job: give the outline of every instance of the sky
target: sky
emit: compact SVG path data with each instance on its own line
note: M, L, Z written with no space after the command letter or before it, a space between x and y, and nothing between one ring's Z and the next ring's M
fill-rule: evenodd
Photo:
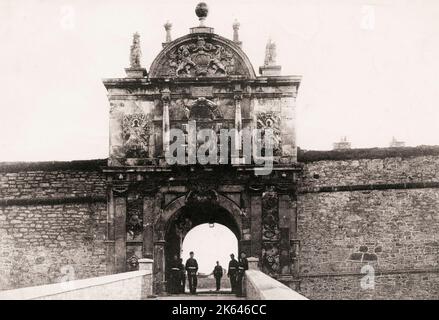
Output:
M195 227L189 231L183 242L182 254L181 255L184 264L189 257L189 252L194 251L194 257L197 261L200 273L210 274L213 270L218 260L222 267L227 270L230 259L230 254L233 253L238 260L238 242L236 237L232 231L225 226L217 223L215 223L212 228L207 224L203 224Z
M210 9L206 24L215 28L216 33L231 39L233 20L238 19L241 24L240 35L245 50L257 71L263 61L265 45L270 36L277 44L278 61L284 75L303 75L303 80L297 97L297 142L302 149L327 150L344 135L356 147L386 147L393 136L409 145L438 145L439 97L439 0L274 0L268 1L246 0L207 1ZM124 68L129 66L129 49L134 31L140 32L143 55L142 62L147 69L160 50L165 37L163 25L168 19L173 24L172 35L174 39L188 33L189 28L199 24L193 10L199 1L105 0L0 0L0 90L1 96L0 131L0 161L36 161L108 158L109 104L101 78L124 77Z

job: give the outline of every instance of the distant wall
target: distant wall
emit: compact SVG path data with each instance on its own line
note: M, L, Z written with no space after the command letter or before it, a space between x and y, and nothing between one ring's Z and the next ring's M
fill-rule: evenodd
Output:
M98 160L92 161L0 164L0 289L7 289L58 282L64 279L78 279L106 274L106 212L105 178L98 168L105 163Z
M413 149L409 152L395 157L333 159L330 158L343 155L330 152L326 156L330 159L322 160L326 154L314 154L314 158L305 162L303 178L299 187L298 204L298 236L301 242L300 251L300 292L312 299L411 298L439 299L439 155L429 154L413 156ZM361 288L361 281L367 274L364 265L370 265L375 274L375 289Z

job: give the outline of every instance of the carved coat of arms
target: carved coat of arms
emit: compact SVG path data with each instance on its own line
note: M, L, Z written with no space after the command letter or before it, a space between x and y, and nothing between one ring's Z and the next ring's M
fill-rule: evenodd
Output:
M168 54L169 64L173 71L177 77L204 76L223 76L227 75L234 65L234 61L233 54L221 45L209 43L202 37L199 36L196 43L181 45L172 52Z

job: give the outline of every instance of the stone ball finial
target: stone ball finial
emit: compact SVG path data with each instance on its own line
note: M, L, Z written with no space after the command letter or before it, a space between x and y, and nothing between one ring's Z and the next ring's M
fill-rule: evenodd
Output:
M200 21L201 21L205 20L208 14L209 10L207 4L204 2L199 2L195 9L195 12Z

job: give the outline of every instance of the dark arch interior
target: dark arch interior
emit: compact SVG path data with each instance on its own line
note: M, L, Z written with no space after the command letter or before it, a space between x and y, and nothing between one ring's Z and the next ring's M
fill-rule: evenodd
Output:
M224 208L217 206L198 207L194 206L185 206L176 212L170 220L167 226L165 249L165 276L167 280L169 277L169 267L174 256L180 257L181 247L185 236L190 230L199 225L207 223L219 223L229 228L235 235L238 240L238 247L241 234L239 227L231 213L230 213Z

